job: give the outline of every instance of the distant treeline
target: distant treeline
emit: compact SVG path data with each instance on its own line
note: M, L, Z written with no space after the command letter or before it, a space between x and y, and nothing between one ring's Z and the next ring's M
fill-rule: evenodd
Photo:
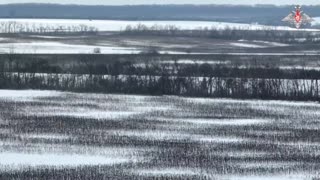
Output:
M203 27L198 29L192 30L182 30L178 27L173 25L165 25L167 26L156 25L149 27L143 24L139 24L135 26L129 25L120 33L126 35L157 35L166 36L197 37L203 37L219 39L230 40L239 40L243 39L250 40L254 40L278 42L289 43L318 43L320 40L320 33L316 32L300 31L287 31L277 30L274 28L267 28L256 30L250 30L250 27L247 28L249 29L233 28L226 26L226 28L218 28L214 26L210 27Z
M232 28L227 26L224 28L218 28L214 25L210 27L200 27L194 30L183 30L179 27L174 25L164 25L166 26L159 25L147 26L143 24L139 24L135 26L128 25L124 30L120 31L120 35L139 35L143 36L150 35L180 37L202 37L227 40L241 40L241 39L257 41L263 41L289 43L319 43L320 39L320 32L296 31L282 31L271 28L267 28L256 30L250 30L250 27L246 28ZM72 25L64 25L56 26L48 24L41 24L23 23L15 21L7 21L3 22L0 22L0 33L10 34L13 33L42 34L50 35L65 34L98 34L99 29L93 26L89 26L84 24Z
M54 34L75 33L86 33L93 34L97 33L98 29L96 27L90 26L84 24L74 25L67 25L53 26L49 24L35 24L23 23L19 22L12 20L14 21L10 21L0 22L0 33L22 33L43 34Z
M42 60L26 61L25 62L12 60L0 62L0 88L9 89L45 89L84 92L117 93L159 95L176 95L200 97L220 97L243 98L280 99L303 100L319 100L319 95L320 71L315 70L295 69L261 68L252 68L226 67L222 65L211 65L206 63L200 64L158 63L134 64L130 62L115 62L111 63L95 64L88 60L84 59L80 59L78 64L68 64L65 69Z
M276 25L284 24L280 20L287 15L295 7L291 6L256 5L258 6L212 5L146 5L124 6L98 6L76 5L37 4L11 4L7 5L0 5L0 17L5 18L60 18L93 19L110 19L133 20L201 20L218 21L237 22L248 23L257 22L261 24ZM313 17L320 16L319 6L304 6L303 10Z
M241 28L232 28L227 26L224 28L217 28L216 26L206 27L200 27L194 30L183 30L179 27L174 25L159 25L147 26L143 24L138 24L134 26L129 25L123 30L118 33L121 35L139 35L143 36L150 35L161 36L184 37L201 37L228 40L240 40L265 41L271 42L294 43L311 43L315 44L320 42L320 32L296 31L286 31L276 30L272 28L266 28L257 30L253 30ZM41 24L23 23L15 21L6 21L4 22L0 22L0 33L10 34L13 33L40 34L52 35L67 34L98 34L99 29L93 26L89 26L84 24L74 25L65 25L55 26L48 24Z

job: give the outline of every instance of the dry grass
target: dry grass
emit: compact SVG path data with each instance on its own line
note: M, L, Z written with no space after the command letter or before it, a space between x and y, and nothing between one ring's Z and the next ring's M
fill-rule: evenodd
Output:
M180 98L172 96L137 96L65 93L49 91L49 94L41 95L40 91L29 91L26 97L26 91L6 91L7 95L1 96L0 90L0 158L0 179L217 179L256 178L309 179L316 178L320 169L320 149L319 112L320 104L311 102L264 101L252 100ZM17 155L21 159L11 160L11 155ZM55 157L50 160L45 157Z

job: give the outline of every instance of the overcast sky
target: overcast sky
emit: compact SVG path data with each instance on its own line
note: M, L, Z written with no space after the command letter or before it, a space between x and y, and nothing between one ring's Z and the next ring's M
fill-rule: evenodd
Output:
M287 4L292 5L292 4L311 5L320 5L320 0L265 0L73 0L75 1L67 0L0 0L0 4L17 3L49 3L72 4L76 4L99 5L117 5L132 4L130 5L139 4L248 4L252 5L255 4L268 4L283 5Z

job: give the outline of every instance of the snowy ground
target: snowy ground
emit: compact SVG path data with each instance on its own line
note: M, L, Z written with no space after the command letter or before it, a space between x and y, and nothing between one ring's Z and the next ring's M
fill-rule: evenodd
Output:
M311 26L318 25L320 24L320 17L311 17L315 20L311 23L313 25Z
M9 53L30 54L87 54L93 53L95 48L99 48L102 54L137 54L148 51L149 46L155 47L161 54L198 54L214 53L219 49L241 48L244 49L279 47L283 47L287 46L286 44L270 42L244 41L245 40L230 42L226 41L222 42L208 41L210 40L202 41L198 41L193 43L194 39L191 39L188 45L188 39L184 40L179 40L176 42L160 42L165 41L165 37L162 40L157 37L153 39L141 38L141 40L137 39L133 40L125 40L125 38L119 39L119 40L103 37L99 40L91 40L90 42L86 42L83 38L89 39L97 37L87 37L75 36L71 37L41 36L26 36L30 39L20 38L4 38L0 39L0 53L5 54ZM192 49L194 51L187 52L188 49Z
M70 44L66 44L59 42L52 42L48 41L46 42L41 42L19 43L0 43L0 53L14 53L25 54L23 53L30 54L84 54L93 53L95 48L100 48L101 52L104 54L137 54L143 51L136 48L117 47L113 46L104 46L84 45Z
M291 48L296 45L268 41L240 40L225 40L205 38L189 37L175 37L153 36L107 35L69 36L59 36L22 35L10 38L4 36L0 38L0 53L3 54L13 53L28 54L88 54L93 53L95 48L99 48L102 54L134 54L145 53L152 49L156 50L160 53L165 54L219 54L223 53L228 54L242 54L251 53L259 55L267 54L282 55L298 54L303 55L306 53L311 55L313 54L318 55L319 51L316 46L308 49L302 47L295 51Z
M67 93L52 91L22 91L0 90L0 176L6 179L10 177L22 178L27 177L31 178L88 179L124 179L128 178L145 179L248 179L310 179L319 177L320 133L319 122L320 116L320 104L316 102L299 102L188 98L182 98L171 96L158 97L154 96L143 96L96 94Z

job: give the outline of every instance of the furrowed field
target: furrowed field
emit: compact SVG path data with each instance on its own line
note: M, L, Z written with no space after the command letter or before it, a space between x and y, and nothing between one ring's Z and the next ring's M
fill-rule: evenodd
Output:
M173 96L149 96L69 93L54 91L22 91L0 90L0 179L227 179L318 179L320 170L320 104L316 102L303 102L215 99L185 98Z

